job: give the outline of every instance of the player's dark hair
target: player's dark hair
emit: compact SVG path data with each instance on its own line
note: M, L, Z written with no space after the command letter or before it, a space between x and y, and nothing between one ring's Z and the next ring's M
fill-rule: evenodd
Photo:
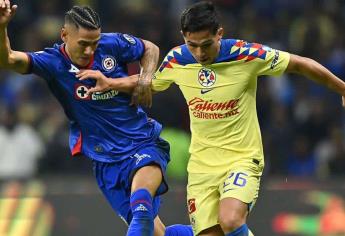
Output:
M184 10L181 16L181 28L183 35L187 32L197 32L205 30L209 30L211 33L216 34L218 29L219 29L220 25L217 12L212 2L202 1L192 5L188 8Z
M70 10L66 12L65 17L65 23L70 23L75 24L77 28L81 27L90 30L95 30L100 28L101 26L99 15L92 8L88 6L73 6Z

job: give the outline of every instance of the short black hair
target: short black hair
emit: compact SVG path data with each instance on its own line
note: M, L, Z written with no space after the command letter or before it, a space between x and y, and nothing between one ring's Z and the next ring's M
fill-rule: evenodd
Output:
M212 2L202 1L192 5L188 8L184 10L181 16L181 28L183 35L187 32L197 32L205 30L209 30L211 33L216 34L218 29L219 29L220 25L217 12Z
M73 6L70 10L66 12L65 17L65 23L70 23L74 24L77 28L81 27L90 30L96 30L100 28L101 26L100 18L96 11L94 11L91 7L87 6Z

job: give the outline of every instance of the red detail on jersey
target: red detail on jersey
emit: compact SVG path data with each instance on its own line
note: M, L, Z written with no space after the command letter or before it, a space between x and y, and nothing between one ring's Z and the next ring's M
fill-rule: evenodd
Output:
M191 199L189 199L188 202L188 213L191 214L196 211L196 209L195 198Z
M74 156L75 156L81 153L82 137L81 132L78 138L77 142L73 148L71 152L73 157Z
M262 48L262 44L254 43L252 43L251 46L251 48L258 48L256 49Z
M90 88L89 86L79 83L78 83L74 85L75 92L74 94L74 98L78 100L91 100L91 96L87 94L87 93Z
M65 44L62 44L60 47L60 52L64 55L66 59L70 60L69 56L68 55L65 50Z
M129 205L134 206L141 203L144 204L149 205L147 206L151 206L153 205L149 202L145 200L137 200L135 201Z
M242 47L247 44L245 41L241 40L239 42L238 40L235 44L236 47Z
M260 49L258 51L258 57L262 56L265 52L266 54L266 50Z
M247 55L241 54L239 56L238 54L237 60L241 60L247 57Z
M168 62L165 66L164 68L173 68L171 64Z
M61 53L65 56L65 58L72 62L65 49L65 44L62 44L60 48ZM84 67L81 67L77 66L81 69L91 69L94 62L94 55L92 55L90 60L89 64Z
M234 99L223 102L217 102L207 101L200 98L195 97L195 98L189 101L188 104L188 105L192 111L225 111L232 110L236 107L238 106L239 100L240 99Z
M177 46L173 48L172 47L172 51L173 51L180 48L182 46Z
M93 54L90 60L89 64L84 67L80 67L83 69L92 69L92 68L94 61L94 56Z
M169 61L172 63L178 64L177 60L175 59L177 58L173 58Z
M215 80L215 77L213 73L211 73L210 76L210 78L208 78L212 81Z
M246 62L252 61L253 60L257 58L256 56L248 55L248 58L247 56Z

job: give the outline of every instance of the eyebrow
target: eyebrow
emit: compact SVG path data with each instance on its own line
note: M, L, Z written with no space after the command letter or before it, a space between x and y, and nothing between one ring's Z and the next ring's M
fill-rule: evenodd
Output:
M100 38L99 39L92 41L84 40L82 39L77 42L79 43L84 43L91 44L99 42Z
M208 40L207 40L199 44L191 41L187 41L187 43L193 45L201 46L214 42L212 41L214 40L210 39Z

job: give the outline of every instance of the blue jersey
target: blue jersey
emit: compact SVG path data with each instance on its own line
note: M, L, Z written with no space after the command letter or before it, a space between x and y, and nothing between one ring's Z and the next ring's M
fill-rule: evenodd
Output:
M127 94L112 90L104 92L94 93L88 96L86 92L90 88L95 86L96 81L92 79L80 81L76 78L75 73L79 70L77 66L73 64L67 55L64 49L64 44L59 45L55 44L53 48L48 48L43 51L28 53L30 60L30 72L44 78L52 92L62 106L70 122L70 138L69 143L72 155L83 154L89 158L103 162L114 162L122 160L133 154L139 149L154 144L160 133L161 129L161 125L157 122L147 117L146 113L139 107L129 105L131 96ZM101 71L105 76L113 78L123 77L127 76L127 63L139 60L142 56L144 52L144 47L143 42L139 39L125 34L113 33L106 33L101 35L101 39L88 68Z

